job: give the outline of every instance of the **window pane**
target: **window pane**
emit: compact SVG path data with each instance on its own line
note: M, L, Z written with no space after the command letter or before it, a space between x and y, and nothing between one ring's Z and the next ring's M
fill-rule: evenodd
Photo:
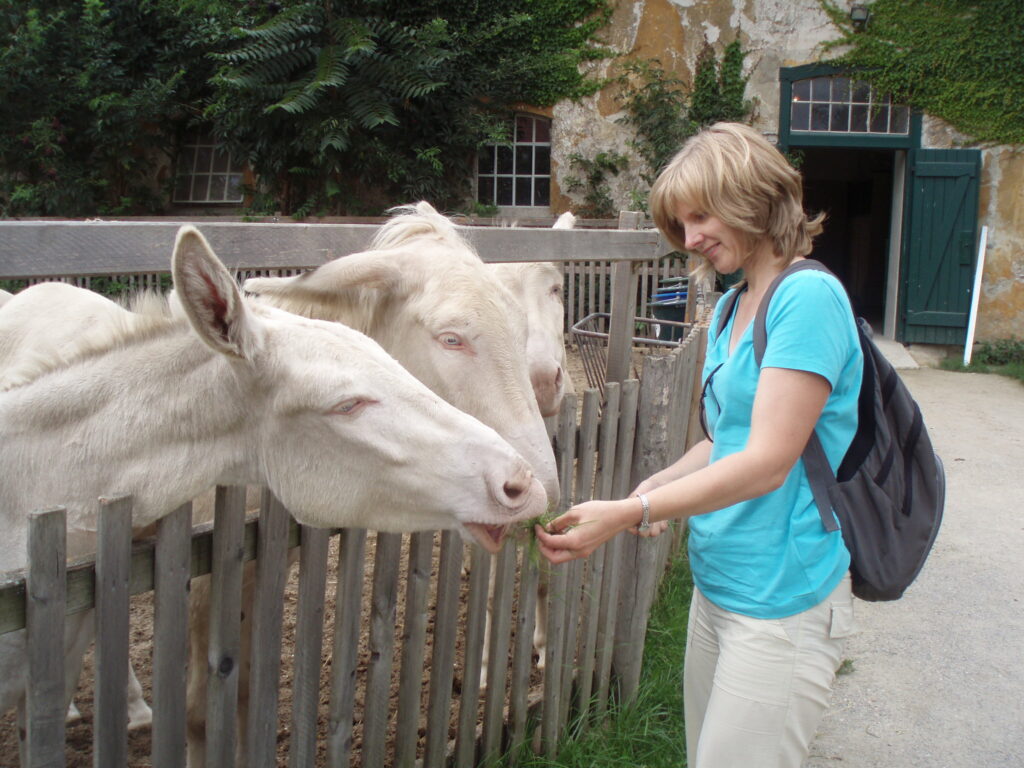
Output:
M889 107L872 108L870 119L870 131L874 133L885 133L888 129Z
M535 119L535 141L539 143L550 143L550 123L545 119Z
M223 202L225 198L227 176L223 174L215 174L210 177L210 186L208 195L208 199L212 202Z
M230 157L229 154L219 149L213 149L212 168L213 172L218 173L224 173L228 170Z
M196 160L195 171L198 173L209 173L211 169L212 159L212 147L198 147L196 151Z
M846 104L832 104L831 108L830 131L843 132L848 132L849 111L850 107Z
M545 206L550 205L550 179L546 178L536 178L534 184L534 205L539 206Z
M513 182L511 177L499 177L497 180L497 195L496 204L502 206L508 206L513 205Z
M801 101L809 101L810 99L811 81L808 79L793 82L793 99Z
M866 132L868 125L868 113L869 107L865 104L856 104L851 107L851 132Z
M827 77L819 77L812 80L812 100L817 101L828 101L830 98L830 91L831 79Z
M243 198L242 181L243 177L241 173L233 173L228 176L227 188L225 200L228 202L241 202Z
M198 175L194 178L192 194L190 199L194 201L203 202L208 199L209 175Z
M535 160L534 173L540 175L550 175L551 170L550 155L550 147L546 146L537 146L535 149Z
M810 104L806 102L796 102L792 103L791 130L805 131L809 130L810 108Z
M892 120L891 133L905 134L909 133L909 108L905 107L894 107L892 114Z
M850 98L850 79L845 77L835 77L832 82L832 102L847 102Z
M513 151L511 147L505 146L499 146L497 149L497 173L508 174L513 173Z
M852 101L856 103L868 103L870 95L870 88L869 84L863 81L857 81L853 83L852 90Z
M528 206L532 205L532 177L517 177L515 180L515 205L522 206Z
M827 131L829 126L829 105L827 104L813 104L811 114L811 131Z
M515 122L515 140L517 143L524 142L533 142L533 118L526 116L517 116Z
M478 172L482 174L487 173L495 173L494 167L496 154L494 145L489 145L478 149Z
M515 150L515 174L533 174L533 147L529 145L525 146L517 146Z

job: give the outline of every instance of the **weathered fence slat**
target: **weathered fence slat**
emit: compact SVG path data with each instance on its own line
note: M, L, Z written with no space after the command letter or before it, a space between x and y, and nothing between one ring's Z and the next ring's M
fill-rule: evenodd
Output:
M341 532L338 559L337 593L332 651L331 684L328 737L328 764L334 768L343 768L348 765L352 747L352 734L356 687L356 679L365 553L367 531L360 529L346 529Z
M427 624L428 620L427 603L431 577L431 562L433 551L433 534L423 532L410 535L406 588L405 610L404 610L395 742L395 768L414 768L416 761L422 683L426 645Z
M578 645L577 638L579 619L580 598L584 560L574 560L562 567L567 567L565 598L562 608L564 612L564 637L561 648L559 705L558 716L558 734L562 733L568 721L572 702L572 689L576 665L575 655ZM562 440L564 444L562 483L563 493L563 509L568 509L579 497L579 491L575 484L579 467L577 437L580 432L577 423L576 396L570 399L571 407L563 408L560 415Z
M152 756L154 768L179 768L186 763L186 720L185 703L187 686L188 642L188 601L190 558L190 534L192 505L190 501L159 521L156 539L154 571L153 668L152 677L153 713L152 736Z
M394 637L397 620L398 582L402 535L394 533L378 533L376 537L369 631L369 660L364 704L362 761L367 765L384 765L389 717L389 699L394 653Z
M96 631L93 751L94 765L99 768L127 765L127 702L125 693L128 680L129 648L129 575L132 529L132 503L130 497L100 499L96 561Z
M320 673L323 644L326 583L327 579L329 549L331 534L329 530L302 526L299 565L298 598L294 646L291 733L289 756L290 768L313 768L317 754L317 726L320 695Z
M477 715L479 710L480 683L491 564L491 556L482 547L474 544L471 548L471 561L466 625L464 631L462 681L459 699L458 722L454 765L458 768L472 768L475 764Z
M66 713L64 655L66 579L66 510L62 507L30 513L29 521L26 622L26 648L29 686L26 695L27 723L27 760L30 768L54 768L64 765L65 717Z
M459 602L459 579L462 562L462 542L454 531L444 531L441 536L437 590L437 601L430 668L426 741L423 768L444 768L448 739L448 727L451 709L451 697L455 658L455 647Z
M487 685L481 746L481 764L488 765L494 763L501 751L505 719L504 705L509 666L508 658L511 640L512 617L511 612L515 578L517 548L514 542L508 541L498 555L492 559L491 580L494 586L492 601L488 656Z
M595 668L594 672L596 695L595 715L602 718L607 708L611 675L614 626L617 614L613 591L616 581L617 572L615 566L616 551L613 540L603 545L596 554L600 559L602 576L599 592L599 608L597 622ZM595 499L612 499L613 478L620 414L621 384L609 382L606 386L602 421L600 431L600 445L601 463L595 485Z
M529 710L530 676L533 663L533 636L536 622L537 592L540 564L531 557L529 549L524 547L519 568L519 591L515 622L515 635L510 687L509 740L510 752L514 761L520 749L529 737L526 732Z
M244 486L217 487L216 493L213 544L213 569L211 578L210 631L208 658L207 713L206 730L207 768L217 768L234 765L238 737L236 723L240 645L240 609L242 582L243 540L246 490Z
M600 547L587 560L587 576L584 582L581 630L577 652L578 711L583 718L590 709L596 656L596 647L600 592L603 572L603 553ZM597 462L599 414L600 405L597 390L591 388L585 392L581 419L575 499L577 503L594 498L595 474Z
M248 764L254 768L273 768L277 765L276 746L284 589L287 576L287 539L289 520L288 512L269 490L265 488L261 492L254 596L250 609L252 613L251 624L248 722L245 736Z

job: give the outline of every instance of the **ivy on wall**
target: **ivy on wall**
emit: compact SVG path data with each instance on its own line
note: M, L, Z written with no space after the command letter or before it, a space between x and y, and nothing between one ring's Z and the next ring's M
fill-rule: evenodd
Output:
M744 96L747 79L743 72L745 54L738 39L724 47L720 60L711 44L706 43L698 55L692 86L668 71L656 59L628 61L622 65L622 73L618 81L625 114L619 121L633 129L634 137L629 143L644 164L639 176L649 186L686 140L702 128L718 121L746 121L750 118L751 104ZM631 209L646 211L648 189L638 189L631 193Z
M841 36L827 44L826 51L844 51L828 63L851 70L900 101L942 119L960 131L980 141L1008 144L1024 144L1024 2L1017 0L877 0L869 5L870 19L860 30L851 23L848 10L829 0L819 0Z

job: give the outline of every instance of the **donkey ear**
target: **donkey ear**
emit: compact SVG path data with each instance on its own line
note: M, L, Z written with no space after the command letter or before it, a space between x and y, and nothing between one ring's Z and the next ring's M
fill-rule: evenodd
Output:
M173 279L178 298L192 326L205 343L219 353L238 358L250 359L261 342L258 325L245 304L235 281L214 253L203 236L193 226L183 226L177 233L172 260Z
M574 229L576 221L575 215L570 211L566 211L565 213L561 214L552 226L552 229Z
M397 251L368 251L335 259L311 271L295 277L271 278L251 278L243 284L245 292L266 297L279 306L288 309L290 304L315 305L326 313L333 305L342 303L348 293L362 288L373 288L388 292L396 291L401 284L403 271L401 264L405 253Z

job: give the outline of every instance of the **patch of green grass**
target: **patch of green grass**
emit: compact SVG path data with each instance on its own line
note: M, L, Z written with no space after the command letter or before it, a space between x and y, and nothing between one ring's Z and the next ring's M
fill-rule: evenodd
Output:
M576 725L553 761L533 754L522 757L518 764L526 768L677 768L686 765L682 694L682 668L687 620L692 587L687 558L681 554L676 556L663 581L649 621L640 684L636 700L622 707L613 706L605 722L591 725L585 730Z
M1024 382L1024 362L1014 361L1002 364L989 364L972 359L971 365L964 366L961 359L948 357L940 362L941 369L952 371L1003 375Z

